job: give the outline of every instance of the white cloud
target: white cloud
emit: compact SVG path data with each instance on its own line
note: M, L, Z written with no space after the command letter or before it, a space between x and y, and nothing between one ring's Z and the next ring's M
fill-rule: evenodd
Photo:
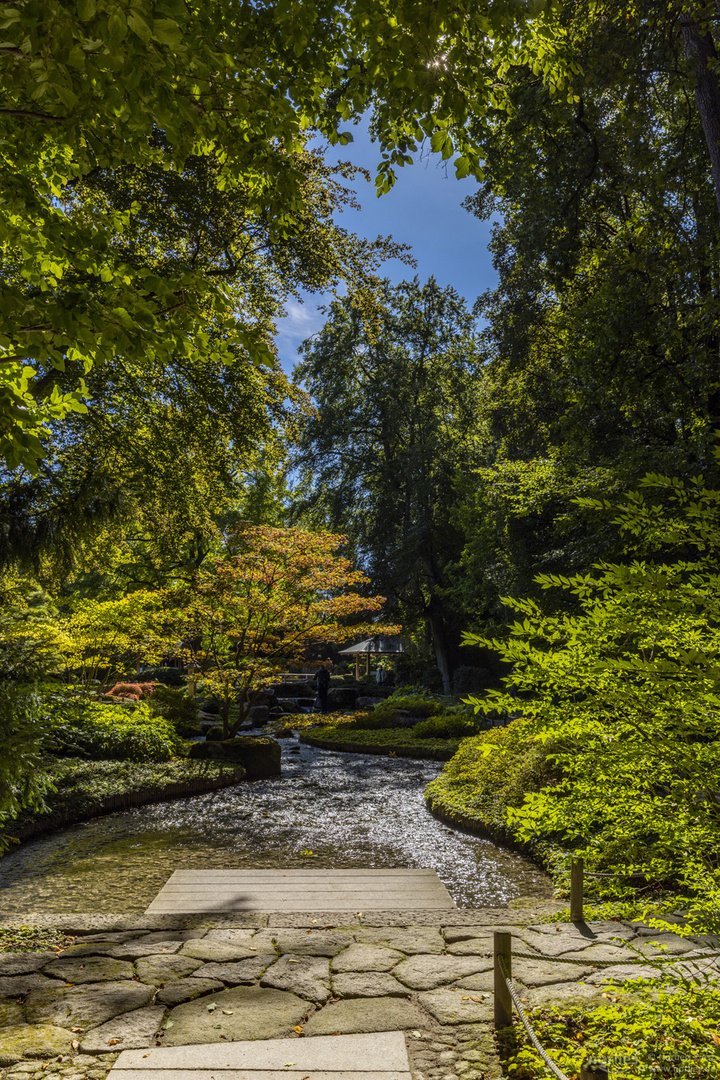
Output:
M316 333L324 325L325 317L319 310L317 301L312 300L303 304L291 298L286 305L287 315L277 323L276 342L283 366L290 371L298 359L297 350L302 341Z

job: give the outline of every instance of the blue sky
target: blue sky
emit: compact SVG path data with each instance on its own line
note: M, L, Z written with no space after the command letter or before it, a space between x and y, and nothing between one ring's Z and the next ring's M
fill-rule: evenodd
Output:
M342 225L362 236L391 235L396 241L410 245L418 265L416 271L395 260L385 263L383 274L396 283L417 273L422 282L433 274L441 286L452 285L471 305L479 294L495 284L496 277L487 248L491 230L490 223L480 221L462 208L461 202L477 188L475 179L456 180L452 166L446 168L438 154L399 169L395 188L378 199L373 185L359 178L354 185L362 210L346 210L342 217ZM278 323L277 344L283 365L289 372L297 359L297 346L322 326L324 317L317 307L324 302L322 296L309 295L302 304L292 300L287 305L288 316ZM349 160L368 169L373 175L380 158L379 146L372 143L364 127L358 126L352 129L355 141L346 147L329 148L328 161Z

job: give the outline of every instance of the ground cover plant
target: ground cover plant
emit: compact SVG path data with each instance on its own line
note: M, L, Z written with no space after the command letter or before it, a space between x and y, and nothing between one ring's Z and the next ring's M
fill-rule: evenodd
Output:
M110 760L90 760L70 757L60 758L45 757L40 766L47 784L44 809L22 812L11 825L18 827L56 814L73 813L89 813L105 798L148 789L161 790L175 784L237 775L237 765L212 761L192 761L178 757L162 762L141 762Z
M720 986L699 976L696 980L669 976L648 980L636 980L604 992L605 1002L591 1009L575 1008L533 1009L528 1013L541 1043L555 1063L570 1077L579 1075L581 1063L588 1058L606 1063L612 1080L653 1080L683 1076L720 1077ZM499 1034L500 1052L506 1074L512 1080L545 1080L550 1074L519 1024Z
M42 952L51 950L59 953L75 942L75 938L56 929L28 925L8 928L0 926L0 953L5 952Z
M524 733L517 719L506 727L499 727L463 740L454 756L441 773L426 789L426 797L429 808L445 816L480 828L505 839L515 840L517 835L508 818L508 809L522 806L528 794L542 790L560 778L560 769L550 760L552 745L535 742ZM547 841L543 845L537 841L530 844L537 854L544 853L547 862L557 846Z

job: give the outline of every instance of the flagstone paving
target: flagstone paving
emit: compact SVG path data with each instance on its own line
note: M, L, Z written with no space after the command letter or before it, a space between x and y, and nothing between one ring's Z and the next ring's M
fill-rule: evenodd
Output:
M712 939L691 940L628 923L614 921L577 926L552 923L553 904L541 908L349 913L117 916L0 916L3 925L53 925L77 938L63 953L0 953L0 1080L104 1080L121 1051L240 1044L248 1040L307 1040L403 1031L413 1080L492 1080L500 1075L492 1034L492 934L497 928L512 932L514 949L531 955L513 960L513 973L528 1004L602 1001L603 984L657 971L649 965L631 967L629 959L672 955L687 972L695 954L716 946ZM701 965L717 977L720 963L714 960ZM327 1080L320 1065L308 1074L315 1080ZM351 1077L370 1074L361 1061ZM596 967L599 959L618 961L610 967Z

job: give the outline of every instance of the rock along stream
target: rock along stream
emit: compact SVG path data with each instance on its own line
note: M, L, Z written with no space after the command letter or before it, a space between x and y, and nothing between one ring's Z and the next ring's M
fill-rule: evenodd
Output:
M459 906L501 905L518 896L551 896L550 880L531 862L486 840L448 828L424 809L423 788L442 768L435 762L336 753L303 746L294 740L283 742L283 777L246 783L211 794L146 806L100 818L30 842L0 860L0 910L46 912L126 912L143 911L175 869L214 867L427 867L434 868Z

